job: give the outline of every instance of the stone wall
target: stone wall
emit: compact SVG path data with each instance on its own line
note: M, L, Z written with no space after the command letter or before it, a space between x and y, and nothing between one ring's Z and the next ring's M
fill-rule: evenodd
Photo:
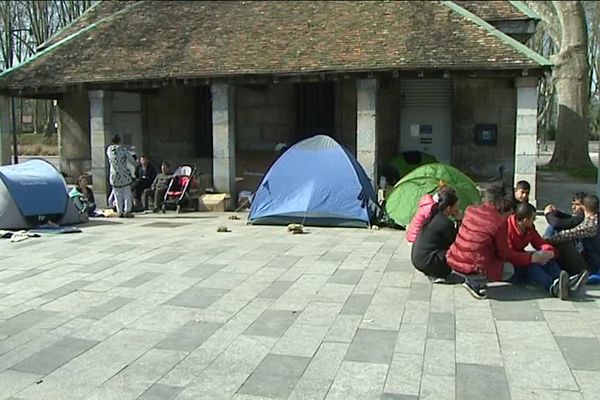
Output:
M509 79L502 80L482 79L456 79L454 84L453 136L452 155L452 164L477 179L497 177L500 165L505 168L504 177L507 183L511 183L514 167L515 132L516 110L516 92L513 80ZM476 124L497 124L497 145L478 145L475 141L475 128Z
M80 90L67 93L60 98L58 102L58 141L60 161L60 171L66 174L70 177L76 177L90 171L91 167L90 119L90 109L87 91Z
M173 165L185 163L191 163L196 165L200 174L212 174L212 158L200 157L195 144L200 133L196 125L195 116L197 112L197 89L192 87L166 87L151 93L146 93L142 96L143 106L143 130L144 134L143 145L144 152L148 154L155 165L158 165L161 160L168 160Z
M335 139L349 150L352 154L356 154L356 135L357 117L356 113L357 107L357 102L356 81L351 79L345 79L340 81L336 82L335 89L335 93L336 97L335 102Z

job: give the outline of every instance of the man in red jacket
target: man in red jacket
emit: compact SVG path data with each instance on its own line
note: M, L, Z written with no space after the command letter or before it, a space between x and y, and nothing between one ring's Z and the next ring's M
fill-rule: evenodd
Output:
M505 194L502 188L497 186L492 186L486 190L483 205L470 206L466 209L464 217L456 239L447 252L447 264L456 272L466 276L464 286L472 296L478 299L483 299L487 298L484 281L507 281L514 273L513 261L517 255L508 246L507 231L507 214L504 209ZM543 253L533 253L531 262L544 264L550 259L549 254Z

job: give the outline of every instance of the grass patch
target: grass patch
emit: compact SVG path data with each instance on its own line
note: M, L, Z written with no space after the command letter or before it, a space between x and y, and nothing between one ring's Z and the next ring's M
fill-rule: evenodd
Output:
M538 166L538 169L542 171L564 173L568 175L581 181L592 183L596 182L597 178L598 168L594 166L586 167L588 168L569 167L565 168L561 167L555 167L547 165L542 166Z

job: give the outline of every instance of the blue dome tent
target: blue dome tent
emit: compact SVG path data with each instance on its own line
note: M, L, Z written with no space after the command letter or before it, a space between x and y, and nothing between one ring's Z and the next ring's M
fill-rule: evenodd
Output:
M285 225L291 223L300 223L305 225L322 226L368 227L378 207L375 193L365 172L353 155L333 139L323 135L318 135L299 142L283 153L266 174L253 198L249 219L252 224L264 224Z
M0 229L27 229L35 226L41 221L50 220L60 224L70 224L82 222L80 214L69 197L64 179L54 166L44 160L34 159L21 164L4 166L0 167Z

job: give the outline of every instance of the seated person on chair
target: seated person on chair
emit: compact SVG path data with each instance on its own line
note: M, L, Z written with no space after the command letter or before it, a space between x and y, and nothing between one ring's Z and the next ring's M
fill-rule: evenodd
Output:
M157 174L155 169L149 162L149 158L145 155L140 155L140 163L136 166L135 171L135 180L133 186L134 205L136 209L142 208L142 197L144 190L150 188Z
M164 198L169 186L169 184L173 176L170 170L170 164L167 162L163 162L161 166L161 171L156 177L152 183L150 188L144 190L144 196L143 194L144 203L144 207L149 210L149 206L148 202L150 198L153 198L154 202L153 212L157 212L161 209Z
M72 189L68 195L73 201L78 210L82 213L85 213L89 216L96 216L95 212L96 206L94 196L92 189L88 186L87 175L82 175L78 178L77 183Z

